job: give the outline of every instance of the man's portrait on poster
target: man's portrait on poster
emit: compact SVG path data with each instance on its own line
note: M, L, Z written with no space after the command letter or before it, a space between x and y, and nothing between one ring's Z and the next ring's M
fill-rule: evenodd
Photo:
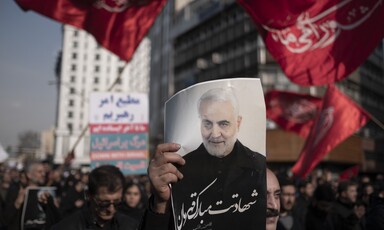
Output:
M187 164L178 169L184 175L183 179L172 185L172 201L175 223L175 229L227 229L232 226L241 229L254 229L260 226L265 226L265 212L266 208L265 193L265 156L247 147L237 138L244 118L240 112L239 103L234 87L221 87L210 89L202 93L194 107L197 111L200 134L200 145L194 150L183 156Z

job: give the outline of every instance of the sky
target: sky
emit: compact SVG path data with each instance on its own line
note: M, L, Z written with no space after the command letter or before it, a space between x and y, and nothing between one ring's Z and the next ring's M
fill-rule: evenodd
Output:
M0 3L0 144L6 148L9 146L16 146L18 143L18 134L29 130L39 132L49 129L55 125L56 104L57 92L55 85L49 85L49 82L55 82L55 75L54 71L56 58L61 46L62 39L61 24L30 11L26 12L22 11L13 0L1 0Z

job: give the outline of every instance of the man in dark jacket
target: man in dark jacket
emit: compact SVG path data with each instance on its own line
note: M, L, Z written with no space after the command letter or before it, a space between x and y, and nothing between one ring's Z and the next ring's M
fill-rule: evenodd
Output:
M280 215L277 227L278 230L300 230L304 228L304 223L302 223L299 217L299 212L295 209L296 195L296 189L295 185L293 181L287 178L281 178L279 181L281 189L281 196L280 200L281 202L281 206Z
M109 165L105 165L97 168L92 171L89 176L88 189L88 203L84 208L65 218L50 229L55 230L83 230L87 229L120 230L132 230L137 229L138 223L133 219L128 216L118 213L116 207L121 204L124 181L124 177L120 170L117 167Z
M3 214L5 224L8 230L20 230L23 224L23 229L45 229L50 227L59 217L58 213L56 211L56 207L54 206L52 196L50 199L46 199L46 203L44 206L44 210L40 209L42 206L37 203L39 197L33 196L29 196L28 200L26 200L26 193L31 189L37 190L40 186L44 186L45 180L45 170L43 164L39 162L27 162L25 174L26 180L25 182L12 183L7 193L6 202ZM24 204L29 201L32 204L33 212L31 208L25 213L24 218L22 218L23 208Z
M333 223L336 229L344 229L359 230L366 228L362 225L361 220L362 216L357 215L355 208L357 197L357 184L353 182L349 181L344 181L339 184L338 191L339 195L337 201L333 204L333 208L334 214Z

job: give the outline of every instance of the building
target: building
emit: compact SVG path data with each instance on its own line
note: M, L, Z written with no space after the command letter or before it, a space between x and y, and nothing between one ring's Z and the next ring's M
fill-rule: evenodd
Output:
M38 158L44 160L48 160L53 159L54 155L54 138L55 128L53 127L50 128L41 132L40 145L39 155Z
M151 42L150 86L149 100L150 106L149 128L150 146L150 153L154 152L155 146L163 140L163 121L164 116L163 107L167 99L174 93L173 84L173 79L172 60L173 51L171 31L173 21L172 18L174 4L173 0L166 3L162 12L158 17L149 32L148 37Z
M150 41L146 37L141 43L129 64L124 62L116 56L98 45L92 36L81 30L67 25L63 27L63 37L62 50L59 57L56 69L57 75L58 100L57 107L57 116L55 132L55 152L54 163L62 163L64 158L72 149L76 144L75 155L75 163L80 164L89 164L89 133L87 130L89 111L89 97L92 92L101 91L109 91L109 89L114 83L121 72L121 77L111 91L114 92L131 92L148 93L149 89Z
M349 77L342 83L346 93L363 107L367 111L373 116L371 120L364 128L360 135L364 137L363 142L364 158L363 170L367 172L384 172L384 93L384 39L371 54L365 62L358 70L356 76Z
M168 93L160 93L151 89L151 98L156 98L156 107L151 106L151 110L157 115L150 122L156 122L156 131L152 133L152 137L158 141L162 138L163 105L165 100L180 90L199 82L232 77L251 77L260 78L263 85L263 90L275 89L306 93L316 96L323 96L326 87L301 87L291 83L281 70L279 66L267 51L251 19L241 7L233 0L220 1L216 0L199 1L185 0L175 0L167 13L173 13L169 16L163 15L163 22L168 21L163 26L172 26L169 33L169 28L163 31L163 36L171 34L171 39L163 39L162 51L172 52L171 60L165 59L168 76L151 75L151 84L158 84L165 88L159 90ZM382 108L384 104L382 89L383 85L383 45L381 44L361 68L342 82L337 83L339 88L351 97L368 111L377 116L379 120L384 121ZM339 165L344 166L359 163L365 164L372 154L362 150L365 145L372 149L372 136L376 139L381 136L381 128L371 122L358 134L345 141L346 145L336 148L325 160L327 166ZM292 140L291 133L281 133L273 122L268 122L268 135L274 141L267 144L267 148L281 142L282 148L267 149L271 161L277 164L283 163L291 166L297 158L304 141L295 141L295 147L289 146L286 140ZM374 149L383 152L377 141L373 140ZM376 154L376 159L384 163L383 154ZM287 155L286 151L290 151L287 158L281 160L281 156ZM350 158L346 157L348 153L354 153ZM172 41L172 48L166 43ZM172 72L168 70L170 64ZM170 17L172 21L168 22L169 18L165 17ZM349 146L354 146L353 151ZM171 84L166 87L165 83Z

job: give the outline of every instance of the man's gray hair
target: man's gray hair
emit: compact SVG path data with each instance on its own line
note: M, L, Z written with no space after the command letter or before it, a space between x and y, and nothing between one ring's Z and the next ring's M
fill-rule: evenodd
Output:
M237 117L239 114L239 104L233 88L228 87L224 88L214 88L209 90L202 95L199 100L197 106L198 112L200 117L200 107L201 103L205 101L224 102L229 101L232 105L234 109L234 113Z
M34 160L30 161L25 162L25 166L24 168L26 173L29 173L33 171L37 165L41 165L43 164L39 161Z

